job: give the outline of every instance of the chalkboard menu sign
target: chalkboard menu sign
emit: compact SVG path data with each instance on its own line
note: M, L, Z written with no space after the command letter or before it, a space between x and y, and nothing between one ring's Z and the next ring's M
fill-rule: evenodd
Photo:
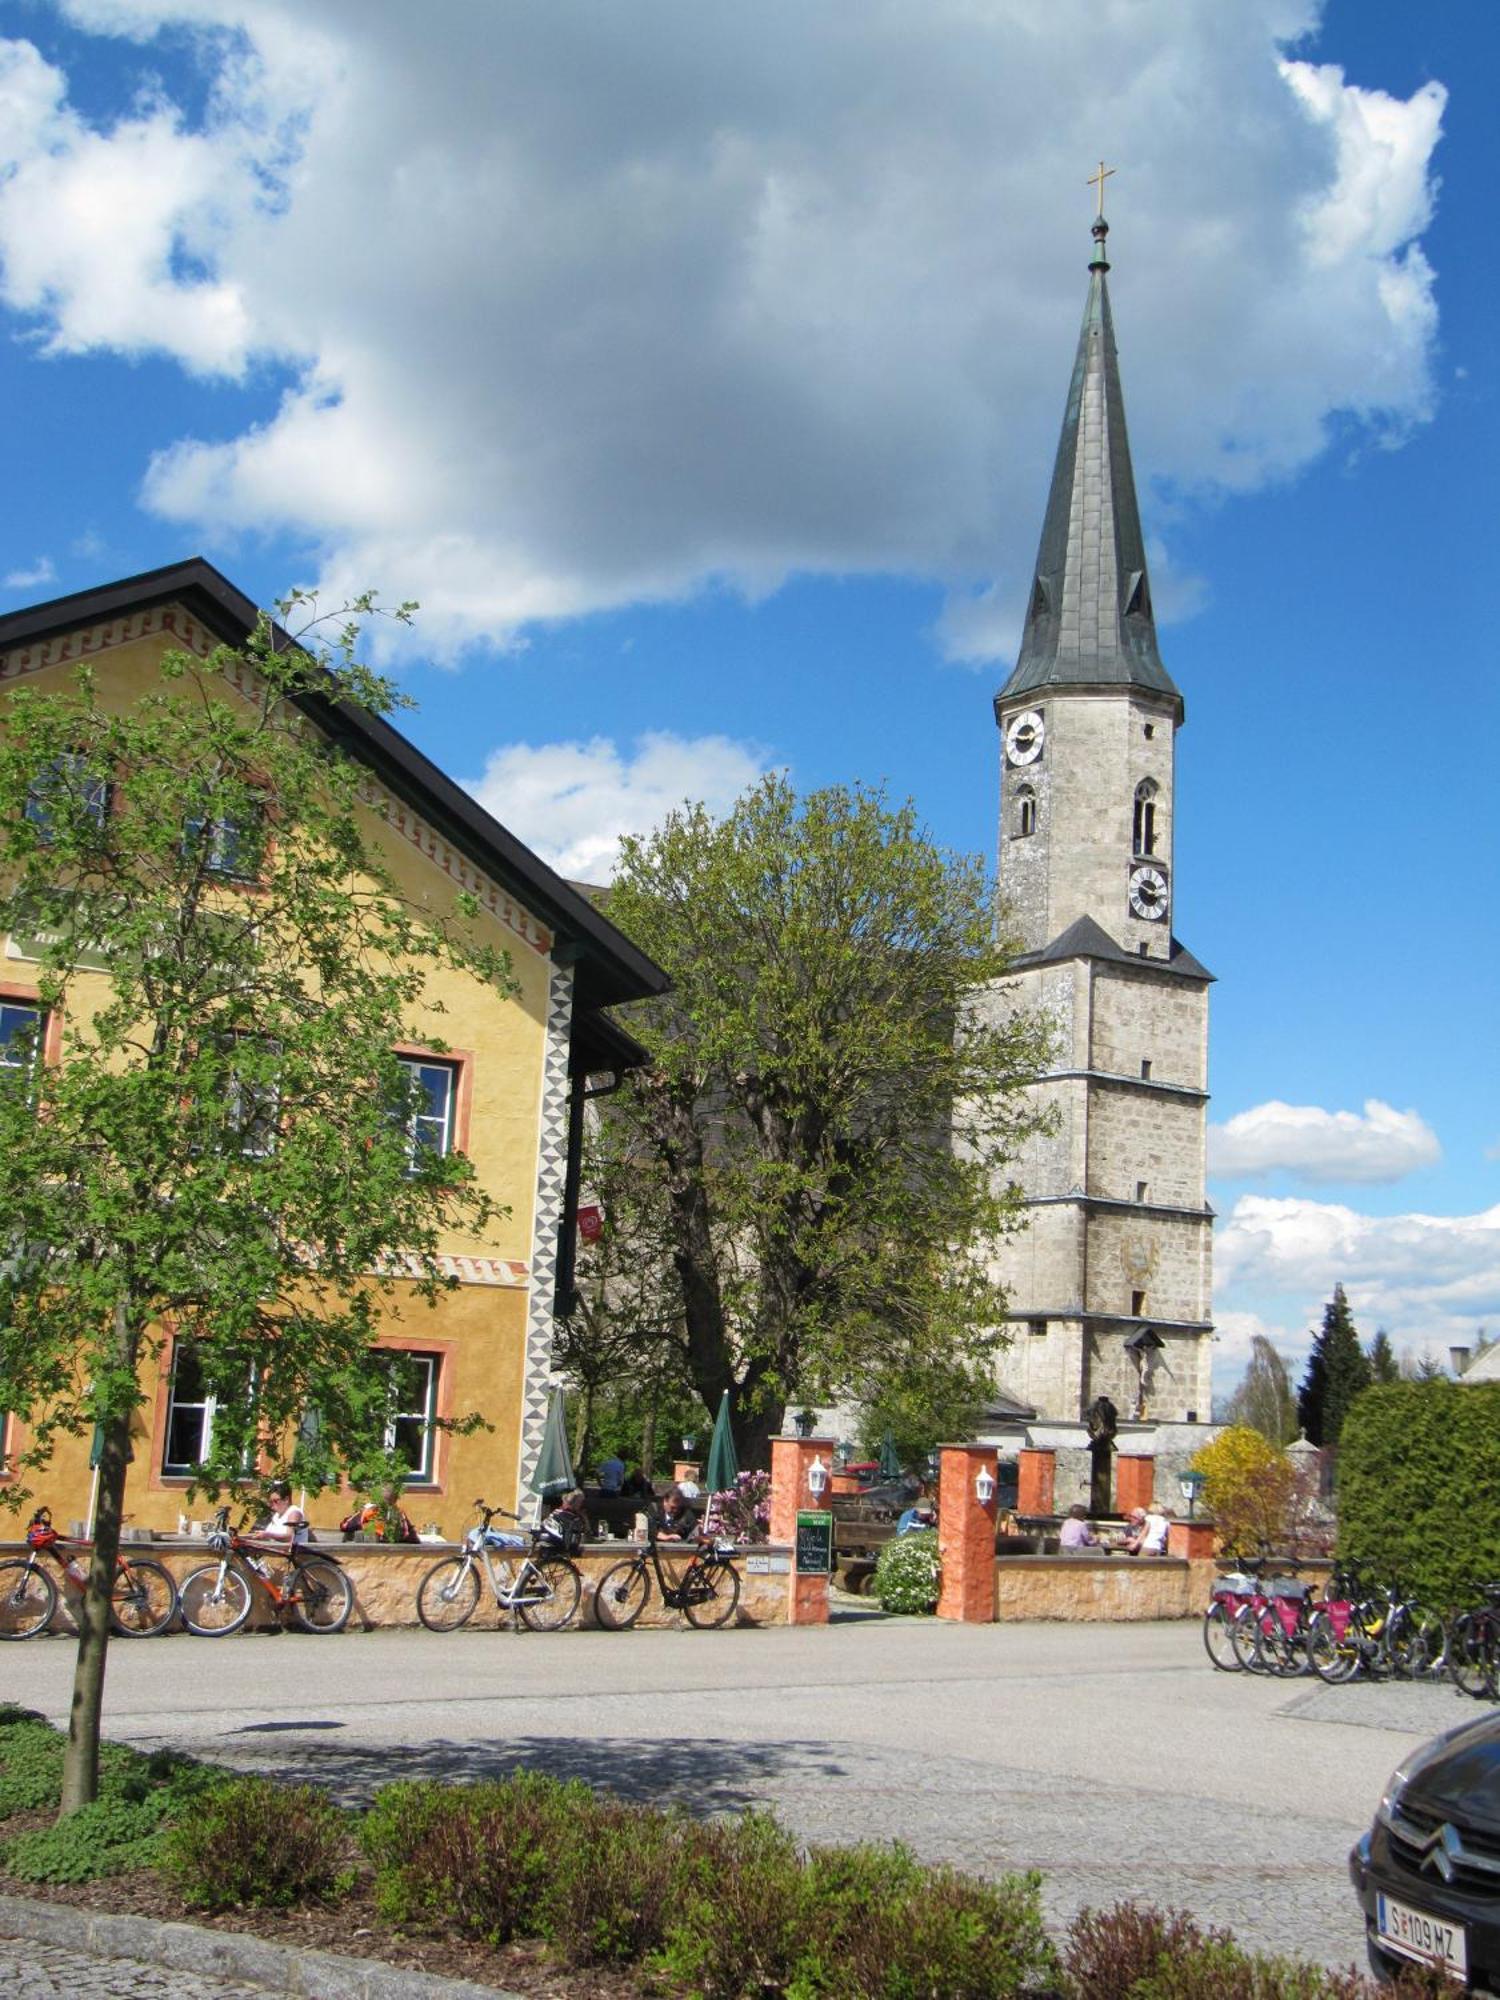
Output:
M795 1570L803 1574L831 1574L833 1566L833 1516L831 1512L799 1511L796 1520Z

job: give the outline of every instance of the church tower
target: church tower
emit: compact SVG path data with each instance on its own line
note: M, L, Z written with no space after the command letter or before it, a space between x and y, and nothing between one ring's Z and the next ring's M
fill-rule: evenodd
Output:
M1031 1141L1017 1169L1026 1197L1027 1227L996 1251L997 1273L1008 1290L1011 1344L999 1360L999 1386L1045 1419L1076 1423L1102 1394L1128 1423L1209 1420L1212 1214L1205 1197L1208 973L1173 936L1176 877L1174 773L1184 701L1160 659L1114 339L1101 200L1086 304L1017 664L993 703L1000 736L999 888L1024 954L989 1004L1041 1008L1055 1027L1052 1067L1037 1088L1053 1115L1053 1130Z

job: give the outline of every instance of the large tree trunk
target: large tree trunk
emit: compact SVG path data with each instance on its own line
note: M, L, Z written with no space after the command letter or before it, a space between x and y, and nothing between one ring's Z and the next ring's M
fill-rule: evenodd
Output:
M80 1628L63 1775L60 1818L97 1799L102 1706L110 1627L110 1602L115 1577L130 1440L130 1412L128 1408L108 1418L102 1426L102 1451L99 1463L99 1489L93 1552L79 1614Z

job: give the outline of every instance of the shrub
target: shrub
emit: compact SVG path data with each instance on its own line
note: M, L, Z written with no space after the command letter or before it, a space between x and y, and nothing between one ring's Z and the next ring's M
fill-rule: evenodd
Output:
M537 1907L538 1929L570 1964L635 1963L658 1949L677 1914L684 1875L683 1860L688 1824L677 1815L590 1797L588 1809L571 1818L554 1851Z
M1194 1456L1191 1468L1204 1475L1204 1498L1225 1547L1247 1553L1279 1550L1288 1540L1294 1508L1295 1470L1286 1453L1248 1425L1232 1425Z
M348 1885L350 1876L345 1864L346 1818L325 1795L309 1785L283 1785L262 1777L244 1777L217 1784L199 1799L192 1814L165 1837L160 1865L190 1905L215 1910L237 1907L282 1908L304 1899L321 1899Z
M651 1961L651 1970L685 1987L699 2000L735 2000L764 1993L786 1992L789 2000L806 2000L821 1990L814 1985L799 1992L788 1983L804 1943L804 1871L792 1837L770 1816L752 1811L734 1822L694 1825L682 1845L674 1888L678 1900L660 1950Z
M873 1588L883 1610L894 1613L915 1614L931 1613L936 1607L939 1587L938 1537L935 1531L921 1531L893 1537L886 1543L877 1560Z
M39 1717L34 1718L22 1710L10 1710L0 1722L0 1818L60 1804L65 1738Z
M1500 1574L1500 1384L1462 1384L1437 1380L1376 1385L1360 1395L1349 1411L1342 1431L1337 1474L1339 1555L1397 1575L1420 1596L1440 1607L1472 1598L1475 1585ZM1455 1508L1461 1505L1462 1532L1455 1532Z
M4 1865L14 1878L36 1882L83 1882L154 1862L160 1852L165 1801L160 1795L133 1800L106 1796L79 1808L54 1824L16 1836L3 1850Z

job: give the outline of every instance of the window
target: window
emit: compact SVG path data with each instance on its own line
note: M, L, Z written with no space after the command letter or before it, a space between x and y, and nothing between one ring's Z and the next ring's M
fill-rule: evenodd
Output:
M1148 1199L1148 1182L1144 1180L1138 1180L1136 1184L1136 1191L1135 1198L1138 1203L1145 1203Z
M1034 792L1030 786L1022 785L1015 793L1013 835L1018 838L1033 835L1036 827L1036 801Z
M98 828L104 825L108 811L109 787L106 779L88 771L83 753L66 753L53 759L32 781L25 800L24 817L35 827L43 842L53 839L56 818L71 810Z
M187 820L184 833L184 851L189 853L201 846L203 850L203 864L206 872L227 880L254 881L258 873L259 843L255 836L257 829L248 821L225 818L209 820L199 817Z
M273 1074L239 1074L232 1069L225 1086L225 1122L228 1134L238 1141L238 1150L244 1157L263 1158L275 1153L279 1107L279 1086ZM232 1058L236 1048L244 1048L252 1055L273 1057L279 1053L279 1045L247 1035L230 1036ZM246 1060L246 1070L259 1070L259 1062Z
M1044 1318L1033 1318L1028 1323L1028 1332L1035 1337L1045 1337L1048 1330L1048 1321Z
M180 1341L175 1348L161 1470L165 1476L189 1476L207 1456L211 1445L214 1399L205 1388L200 1360L192 1344Z
M1139 856L1150 856L1156 853L1155 801L1158 787L1149 779L1142 782L1135 794L1133 831L1133 852Z
M424 1151L445 1157L454 1147L453 1119L456 1097L457 1065L422 1057L402 1057L398 1059L410 1086L416 1093L414 1106L409 1105L406 1112L409 1163L414 1171Z
M12 1419L9 1412L0 1406L0 1477L8 1475L10 1468L10 1457L11 1443L10 1432Z
M1153 740L1155 732L1155 727L1154 723L1148 722L1143 725L1143 732L1145 740Z
M434 1448L440 1357L434 1354L404 1353L391 1364L391 1379L401 1406L390 1413L385 1434L385 1449L398 1451L411 1467L407 1475L409 1483L432 1483L434 1476Z
M1150 1080L1152 1073L1152 1063L1151 1059L1141 1059L1140 1072L1142 1080Z
M1139 1317L1143 1315L1145 1310L1145 1292L1141 1290L1131 1291L1131 1301L1130 1312L1132 1317Z
M0 1001L0 1083L9 1080L23 1081L32 1074L41 1045L44 1021L43 1011L38 1007L10 1001Z

